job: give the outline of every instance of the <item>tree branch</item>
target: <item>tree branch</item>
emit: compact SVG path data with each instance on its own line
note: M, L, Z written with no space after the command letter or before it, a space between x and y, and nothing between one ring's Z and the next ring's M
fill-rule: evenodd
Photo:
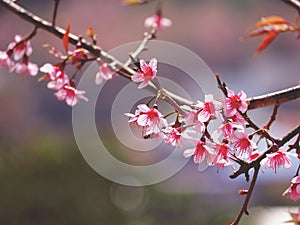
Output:
M237 225L244 214L249 215L248 209L247 208L253 192L257 179L260 167L260 165L258 165L258 166L254 168L254 174L249 188L248 192L241 209L238 215L234 221L231 225Z
M300 2L296 0L280 0L283 2L296 9L300 15Z
M250 102L250 103L248 107L248 110L256 109L260 108L274 105L279 104L279 105L286 102L293 100L294 100L300 97L300 85L298 85L293 87L279 91L251 98L246 99Z
M1 0L0 4L26 21L32 24L41 29L45 30L61 39L64 35L66 31L62 28L58 26L53 26L51 22L47 21L28 11L20 6L9 0ZM250 103L248 109L250 110L283 103L289 101L296 99L300 97L300 85L294 87L273 93L255 97L247 99ZM109 63L114 62L116 66L121 70L117 71L123 76L128 78L137 72L135 71L118 60L106 52L102 50L100 46L92 44L86 40L74 34L70 33L69 36L69 42L74 45L76 45L80 39L81 43L81 47L87 50L92 54L96 56ZM165 90L168 95L173 99L179 103L189 105L194 103L190 101L166 90ZM145 44L148 41L144 41Z

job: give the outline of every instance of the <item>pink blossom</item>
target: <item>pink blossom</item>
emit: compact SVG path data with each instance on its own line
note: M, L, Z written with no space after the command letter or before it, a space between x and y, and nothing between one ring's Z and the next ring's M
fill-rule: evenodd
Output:
M180 128L170 127L165 127L167 128L163 129L163 136L165 143L176 147L177 146L181 148L183 147L184 141L184 137L182 133Z
M153 58L152 58L148 65L144 60L140 60L140 69L139 73L133 75L131 78L133 82L143 82L137 87L140 89L146 87L149 83L152 80L156 77L157 69L157 59Z
M41 72L46 73L46 77L50 79L50 80L47 85L48 88L51 89L58 90L62 89L65 85L69 85L70 81L68 76L61 67L60 65L55 65L53 66L52 64L46 63L40 69Z
M8 50L12 50L13 52L13 56L16 61L22 58L24 55L29 56L32 52L32 48L30 42L30 40L22 41L22 36L20 35L16 35L15 38L15 42L10 43L8 46Z
M291 200L296 201L299 199L300 199L300 176L297 176L292 179L291 184L288 189L284 191L282 195L284 196L288 194ZM299 218L300 220L300 217Z
M113 73L110 68L108 64L106 63L102 63L99 68L99 72L96 75L95 82L98 86L100 84L105 80L109 80L113 78Z
M245 130L239 130L235 133L234 138L234 146L239 154L242 156L247 156L251 155L252 151L255 149L257 149L257 145L251 140L249 138Z
M24 62L17 63L12 67L10 71L14 71L18 74L23 75L27 74L31 76L36 76L38 72L38 67L37 65L32 63L28 61L22 61Z
M214 146L216 150L216 156L215 161L218 161L222 159L227 160L230 152L232 150L230 146L228 144L224 143L219 144L215 143Z
M241 126L246 127L246 122L244 118L238 113L234 114L233 116L226 118L229 119L233 122L232 123L239 125L243 125Z
M213 99L213 95L209 94L210 95L205 95L205 103L198 101L198 103L196 106L198 109L198 120L203 123L206 122L212 118L212 116L214 116L219 117L217 113L222 107L222 103L218 102Z
M157 27L158 29L162 29L168 27L170 27L172 25L172 21L170 19L163 17L159 14L155 14L157 15L154 15L150 17L146 18L145 23L144 23L146 27Z
M124 114L132 118L128 121L131 123L136 124L142 127L144 132L145 132L145 135L156 134L160 133L162 129L163 128L168 126L168 124L166 120L160 112L154 107L150 109L147 105L143 104L137 106L138 109L136 111L134 115L132 114Z
M199 141L195 143L195 148L190 149L186 149L183 154L185 158L189 157L194 156L193 158L194 162L198 164L205 160L205 159L207 160L207 164L210 165L212 164L214 157L214 150L206 145L205 142Z
M229 139L233 136L234 132L234 125L232 123L228 122L226 123L224 123L220 125L217 131L218 133L222 134L225 139Z
M234 116L237 112L237 110L241 111L243 113L247 111L248 105L246 101L247 96L246 95L244 92L245 91L241 91L236 95L233 90L227 89L228 95L228 97L224 99L223 103L225 111L225 115L226 117L230 117Z
M202 122L198 120L198 114L197 110L193 110L193 111L187 113L184 118L184 121L187 126L195 126L195 130L200 134L202 134L205 130L205 126L203 122L202 124Z
M78 102L79 99L84 99L82 100L88 101L88 99L84 96L85 92L86 91L78 90L74 87L67 85L64 86L64 87L58 90L55 94L58 100L62 101L65 100L67 104L67 105L71 106L75 106Z
M90 53L86 50L82 48L75 48L77 49L68 52L69 58L71 60L71 64L74 65L78 65L76 66L80 69L85 61L87 60L87 54Z
M11 57L6 53L8 52L0 51L0 68L9 67L7 68L12 69L14 65L14 61L12 61Z
M292 163L288 153L279 150L277 151L266 155L266 159L265 157L261 162L261 166L262 165L267 168L272 168L276 173L277 168L282 167L282 166L285 168L290 168Z

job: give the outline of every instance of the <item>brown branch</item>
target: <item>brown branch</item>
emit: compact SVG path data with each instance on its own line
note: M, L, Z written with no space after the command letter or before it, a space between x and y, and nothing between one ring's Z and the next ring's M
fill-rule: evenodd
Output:
M299 127L297 127L282 138L277 141L278 148L279 147L280 147L287 143L288 142L297 135L300 135L300 125L297 126Z
M280 105L279 104L275 104L273 110L272 114L269 121L265 127L267 131L268 129L269 131L269 129L272 124L276 119L277 113Z
M300 2L296 0L280 0L283 2L296 9L300 15Z
M294 100L300 97L300 85L297 85L297 86L286 89L279 91L251 98L246 99L250 102L250 103L248 107L248 110L256 109L260 108L284 103L289 101Z
M45 30L61 39L64 35L66 31L60 27L51 25L53 24L45 20L30 12L9 0L0 0L0 4L26 21L32 24L41 29ZM294 87L280 91L265 95L259 96L252 98L247 99L250 103L248 108L249 110L274 105L277 103L279 104L296 99L300 97L300 85ZM89 51L89 52L97 57L101 57L104 61L109 63L114 62L119 69L120 69L119 73L125 77L130 78L131 75L137 72L125 65L109 54L107 52L103 51L101 47L97 45L94 45L74 34L70 33L69 36L69 42L75 46L80 39L81 43L81 47ZM166 90L166 93L179 104L183 104L190 105L194 103L190 101Z
M130 65L131 61L131 58L136 59L142 52L146 50L146 46L150 40L154 39L156 36L157 29L153 28L155 29L152 29L148 34L147 31L144 35L144 39L141 42L136 50L132 53L130 53L130 57L124 65L126 66Z
M239 213L235 220L230 224L233 225L237 225L244 214L249 215L248 209L248 205L249 203L254 189L257 179L260 167L260 165L258 165L258 166L254 168L254 172L252 180L246 197Z

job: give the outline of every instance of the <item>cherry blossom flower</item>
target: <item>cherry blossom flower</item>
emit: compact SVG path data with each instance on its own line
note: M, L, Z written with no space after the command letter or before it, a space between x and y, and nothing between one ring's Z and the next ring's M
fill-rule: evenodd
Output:
M231 146L223 142L221 144L215 143L213 145L216 151L216 156L214 160L215 163L219 163L217 162L223 160L228 160L228 158L229 154L232 149L233 148L229 147Z
M272 168L275 172L276 173L277 168L282 167L282 166L285 168L290 168L292 164L290 157L288 152L284 152L279 150L277 151L266 155L266 159L265 157L261 162L261 165L267 168Z
M62 101L65 100L67 104L67 105L71 106L75 106L78 102L79 99L84 99L82 100L88 101L88 99L84 96L85 92L86 91L78 90L74 87L69 85L65 85L64 87L58 90L55 94L58 100Z
M160 133L162 129L163 128L168 126L168 124L166 120L160 112L154 107L150 109L147 105L143 104L137 106L138 110L136 110L135 115L129 114L126 115L132 118L128 121L130 121L130 123L136 124L139 126L143 127L143 129L145 133L145 135L156 134Z
M146 18L145 22L144 23L145 26L148 27L157 27L158 29L162 29L168 27L170 27L172 25L172 21L170 19L163 17L162 16L159 12L158 14L156 14L150 17Z
M156 77L157 69L157 59L153 58L152 58L148 65L144 60L140 60L140 69L139 73L133 75L131 78L133 82L143 82L137 87L140 89L146 87L149 83L152 80Z
M234 132L234 125L232 123L228 122L226 123L224 123L219 126L217 130L217 133L222 134L225 139L229 139L233 136Z
M213 99L213 95L211 94L207 94L209 95L205 95L205 103L198 101L198 103L196 106L198 109L198 120L203 123L206 122L211 119L212 115L213 116L219 117L217 112L222 108L222 103L219 102Z
M247 156L251 155L252 151L255 149L257 149L257 145L251 140L249 139L248 135L245 130L238 130L234 135L234 146L239 154L241 155L239 156Z
M27 74L31 76L36 76L39 70L37 65L32 63L28 61L22 61L24 62L17 63L11 68L10 72L14 71L18 74L23 75Z
M98 86L100 84L105 80L111 80L113 77L113 73L110 68L108 64L106 63L102 63L99 67L99 71L96 75L95 82Z
M246 95L244 92L245 91L241 91L236 95L233 90L227 89L228 95L228 97L224 99L223 103L225 111L225 116L227 117L231 117L237 114L237 110L242 111L240 112L244 113L247 111L248 105L246 101L247 96Z
M48 88L51 89L58 90L62 89L65 85L69 85L70 81L68 76L61 67L61 64L53 65L49 63L45 63L40 69L41 72L46 73L46 77L50 79L50 80L47 85Z
M294 201L298 201L296 200L300 199L300 176L297 176L292 179L291 184L288 189L287 189L283 192L282 196L289 195L290 199ZM300 220L300 217L299 218Z
M193 111L186 113L186 115L184 117L184 121L187 126L196 126L194 127L196 132L200 134L203 134L205 130L205 124L198 120L198 114L197 110L193 110Z
M11 58L7 53L8 52L0 51L0 68L8 67L6 68L12 69L15 63L14 62Z
M214 150L206 145L206 143L201 141L199 141L195 143L195 147L191 149L186 149L183 154L185 158L189 157L194 156L193 158L194 162L198 164L202 162L206 159L208 165L212 165L212 164L214 157Z
M31 48L30 40L22 41L22 36L20 35L16 35L15 38L15 42L10 43L8 46L8 50L12 50L13 54L14 60L18 61L20 59L25 55L27 56L31 55L32 51L32 46Z
M71 64L74 65L76 65L79 70L83 65L84 63L87 59L88 58L87 55L89 52L86 50L82 48L76 48L75 50L71 51L68 52L69 59L71 60Z
M182 148L184 143L184 139L188 137L184 136L182 132L181 133L181 128L171 127L165 127L167 128L163 129L163 136L165 143L166 143L173 146Z
M233 116L226 118L231 120L233 124L241 125L245 128L247 123L246 122L244 118L238 113L234 114Z

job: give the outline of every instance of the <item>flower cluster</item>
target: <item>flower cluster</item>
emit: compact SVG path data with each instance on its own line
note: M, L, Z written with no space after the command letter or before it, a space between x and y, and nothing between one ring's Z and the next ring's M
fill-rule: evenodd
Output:
M46 74L43 78L48 80L47 87L56 91L55 94L58 100L62 101L65 100L67 104L67 105L72 106L76 105L78 101L78 99L82 99L87 101L87 99L84 95L85 91L81 91L77 90L74 83L69 80L69 76L65 73L64 68L64 64L60 63L54 65L47 63L40 68L41 73L42 72Z
M255 133L250 135L247 127L247 123L243 116L248 107L247 97L243 90L236 94L233 90L226 88L226 97L220 100L214 99L212 94L205 95L205 102L198 101L193 106L180 106L184 112L184 115L177 113L176 123L168 122L166 117L159 111L156 102L152 107L144 104L138 105L134 114L129 113L125 114L130 118L128 122L141 128L143 133L144 137L162 137L165 143L176 147L183 148L186 141L190 143L193 147L183 150L184 157L193 157L194 162L198 164L204 162L211 166L216 166L220 168L228 166L234 167L233 161L240 159L246 162L250 162L262 155L253 139ZM262 166L273 169L276 173L277 168L282 167L289 168L291 165L290 153L280 149L273 143L272 153L271 151L264 159L260 161ZM152 59L148 64L142 60L140 62L140 71L131 77L134 82L142 82L139 86L140 89L146 86L156 77L157 69L157 59ZM208 126L211 120L217 120L221 121L221 125L214 131L210 134L208 131Z
M10 43L6 51L0 51L0 68L8 68L10 72L15 72L21 75L25 75L26 74L32 76L33 76L37 75L38 71L38 66L35 64L29 61L29 57L32 53L32 49L30 41L20 35L16 35L15 37L15 41Z

